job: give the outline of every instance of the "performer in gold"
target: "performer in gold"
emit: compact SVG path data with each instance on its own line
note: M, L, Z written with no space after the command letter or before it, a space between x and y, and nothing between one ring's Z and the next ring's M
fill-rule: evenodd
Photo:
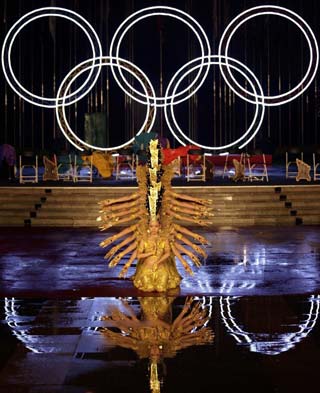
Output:
M171 254L170 245L168 244L167 237L162 234L160 228L158 221L153 221L149 223L149 228L147 231L148 237L141 240L138 248L136 257L138 261L136 272L133 278L134 285L138 288L145 291L158 291L160 292L175 288L179 286L181 278L176 268L175 262Z
M149 146L149 159L147 165L137 167L136 172L139 191L126 197L101 201L101 216L96 219L102 223L101 230L105 230L117 224L129 224L127 228L101 242L101 247L107 247L122 239L119 243L113 246L104 258L110 260L109 266L114 267L127 255L131 255L120 272L120 277L124 277L132 263L137 260L136 272L132 277L133 283L138 289L148 292L152 291L163 292L179 287L181 279L176 267L176 259L180 262L186 271L192 275L193 271L188 261L189 260L197 267L201 266L201 259L207 256L203 248L195 243L207 244L206 239L183 226L187 223L205 226L210 223L206 219L213 215L211 211L211 201L176 193L172 189L171 184L174 168L174 164L162 165L162 152L158 140L151 140Z
M122 305L126 312L123 312L116 308L112 309L110 315L102 318L102 320L107 320L112 328L117 328L118 332L105 327L102 331L109 340L116 345L134 350L140 359L149 358L150 383L150 389L152 393L160 393L161 383L159 376L159 364L163 364L164 359L173 357L180 351L191 346L208 344L213 342L214 337L211 328L207 327L209 319L206 312L199 302L195 303L193 298L187 298L182 310L174 321L172 317L172 304L175 298L171 297L159 296L161 297L147 297L139 298L141 309L141 316L139 319L133 309L126 302L122 300Z

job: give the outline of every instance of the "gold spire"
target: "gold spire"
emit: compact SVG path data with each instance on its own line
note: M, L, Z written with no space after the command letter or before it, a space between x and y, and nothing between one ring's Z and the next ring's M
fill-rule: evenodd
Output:
M150 164L149 173L150 185L149 190L148 201L150 217L150 221L157 221L157 207L159 199L159 194L162 186L161 182L157 182L158 177L158 173L161 168L161 164L159 162L159 157L158 140L151 140L149 144L150 158Z

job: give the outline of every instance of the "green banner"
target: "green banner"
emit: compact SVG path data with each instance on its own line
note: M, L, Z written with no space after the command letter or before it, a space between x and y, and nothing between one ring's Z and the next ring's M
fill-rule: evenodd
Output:
M107 132L106 129L106 113L102 112L97 112L88 114L90 113L85 114L85 124L84 129L85 137L85 141L90 144L100 147L106 147L107 138L106 137Z

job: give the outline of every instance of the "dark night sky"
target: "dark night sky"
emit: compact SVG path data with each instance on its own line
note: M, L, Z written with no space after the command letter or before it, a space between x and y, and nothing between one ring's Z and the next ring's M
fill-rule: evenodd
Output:
M161 2L137 0L63 0L55 2L57 6L68 8L77 12L87 19L97 32L102 44L104 54L108 53L111 38L117 27L129 14L144 7L154 5L169 5L188 12L201 24L208 36L212 47L212 52L216 55L219 40L229 21L242 11L253 6L271 4L287 7L302 16L309 23L319 40L320 15L317 0L272 1L218 0L205 1L179 0ZM307 44L297 27L288 21L276 16L260 16L249 21L238 30L231 43L230 54L246 64L253 70L267 92L269 75L271 95L278 94L280 83L282 92L295 85L306 70L308 62ZM42 89L47 96L54 96L54 75L58 86L67 72L79 62L91 57L91 50L84 33L70 22L59 18L55 18L55 41L49 26L49 18L42 18L27 26L20 34L13 48L13 68L23 85L39 95ZM195 97L176 107L177 119L182 128L198 142L213 145L224 144L239 136L251 121L254 107L237 98L228 105L229 92L216 66L211 68L209 76ZM125 37L119 54L124 58L131 60L148 74L158 95L160 91L160 36L162 33L163 81L164 90L177 68L201 53L196 39L181 22L165 17L153 17L138 23ZM10 143L21 149L28 147L47 150L59 141L64 140L56 124L53 110L39 108L23 102L11 91L1 71L0 84L0 100L3 113L0 120L0 141ZM129 103L115 82L108 67L104 67L96 87L76 105L72 105L68 115L73 128L82 137L84 125L84 113L108 111L107 128L111 145L123 142L139 128L145 114L145 107L137 103ZM299 145L313 145L318 143L318 115L319 107L317 74L316 81L312 83L306 93L289 105L268 109L256 143L270 136L276 146ZM1 1L1 41L12 24L25 13L39 7L54 5L51 1L27 0ZM169 131L164 122L161 127L159 115L154 129L169 137ZM107 78L110 84L110 95L108 96L105 88ZM216 94L212 91L215 82Z

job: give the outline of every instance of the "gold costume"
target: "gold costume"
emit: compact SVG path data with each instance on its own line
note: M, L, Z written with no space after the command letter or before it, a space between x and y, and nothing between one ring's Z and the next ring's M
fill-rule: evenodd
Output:
M101 248L113 245L104 257L109 260L109 267L114 267L128 254L129 258L120 272L119 277L124 277L133 262L137 261L136 271L132 278L134 284L138 289L148 292L154 291L163 292L179 287L181 279L176 267L176 261L179 261L187 272L192 275L191 262L198 268L201 264L201 258L206 258L206 254L202 247L196 243L208 244L205 238L188 229L183 225L190 224L208 225L207 217L213 216L211 209L211 201L173 192L171 185L174 169L174 164L162 165L161 149L158 140L151 140L149 146L149 159L147 165L137 167L136 172L139 190L129 196L116 199L105 200L101 202L101 215L97 220L103 224L99 228L104 231L118 224L125 224L129 226L100 243Z

